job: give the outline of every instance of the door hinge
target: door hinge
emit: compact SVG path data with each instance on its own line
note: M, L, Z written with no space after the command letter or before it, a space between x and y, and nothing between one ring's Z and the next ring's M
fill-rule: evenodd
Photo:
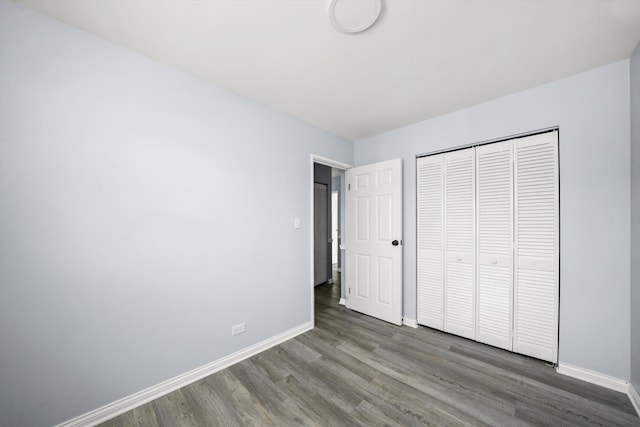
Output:
M348 290L348 294L351 294L351 289L349 286Z
M348 189L350 192L351 187L350 182L348 185Z

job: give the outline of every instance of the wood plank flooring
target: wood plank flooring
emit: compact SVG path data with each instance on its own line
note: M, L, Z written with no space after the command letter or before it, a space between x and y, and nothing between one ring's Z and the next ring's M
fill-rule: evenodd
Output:
M626 395L557 374L552 367L540 361L514 354L426 328L399 327L350 311L339 305L339 285L322 285L315 290L316 324L315 329L242 362L106 422L103 426L420 426L523 426L527 425L640 426L640 421Z

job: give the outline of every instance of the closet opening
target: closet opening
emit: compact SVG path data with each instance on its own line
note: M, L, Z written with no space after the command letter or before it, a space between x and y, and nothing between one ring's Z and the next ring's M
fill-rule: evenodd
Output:
M417 218L417 282L418 324L558 364L559 278L559 199L558 128L540 132L476 144L447 151L418 156L416 160Z

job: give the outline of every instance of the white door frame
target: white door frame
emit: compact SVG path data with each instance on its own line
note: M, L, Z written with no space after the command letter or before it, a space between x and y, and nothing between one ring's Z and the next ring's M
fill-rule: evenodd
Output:
M314 275L314 247L315 249L314 232L314 163L322 164L333 168L345 171L354 167L351 165L321 156L312 153L310 156L310 172L309 189L310 211L309 229L310 237L310 275L309 279L310 293L310 308L312 328L315 327L314 284L315 280ZM345 274L349 274L343 264L341 283L345 283ZM342 235L346 235L347 224L345 224L345 230L343 230Z

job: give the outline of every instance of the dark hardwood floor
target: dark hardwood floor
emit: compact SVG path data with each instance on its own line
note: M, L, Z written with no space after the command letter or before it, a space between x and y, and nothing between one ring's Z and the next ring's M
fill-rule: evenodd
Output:
M315 293L315 329L224 370L106 422L103 426L303 426L454 425L518 426L523 425L640 426L640 421L626 395L557 374L552 367L540 361L514 354L426 328L398 327L348 310L338 304L340 289L338 284L317 286Z

